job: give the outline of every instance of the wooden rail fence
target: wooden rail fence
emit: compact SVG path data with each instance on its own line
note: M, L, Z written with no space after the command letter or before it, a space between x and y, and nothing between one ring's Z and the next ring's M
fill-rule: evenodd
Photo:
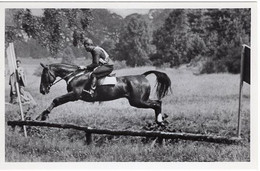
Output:
M180 139L184 140L201 141L211 142L218 143L228 143L226 144L236 143L241 139L239 138L233 137L229 138L221 136L206 135L202 134L182 133L172 132L150 131L140 131L120 130L100 129L90 128L92 127L81 126L70 124L48 123L48 122L26 121L8 121L7 124L14 127L17 125L18 126L39 126L50 127L66 129L73 129L83 131L86 133L86 143L89 144L92 142L92 134L107 134L112 135L127 136L131 136L152 137L157 137L160 144L162 144L164 138L165 139Z

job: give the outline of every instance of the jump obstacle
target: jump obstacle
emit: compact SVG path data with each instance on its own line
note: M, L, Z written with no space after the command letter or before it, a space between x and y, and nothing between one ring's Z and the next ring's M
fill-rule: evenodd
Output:
M183 140L200 141L219 143L223 143L228 144L240 142L241 138L233 137L229 138L221 136L206 135L202 134L184 133L171 132L151 131L139 131L121 130L99 129L91 128L91 127L75 125L71 124L65 124L53 123L34 121L8 121L7 123L8 125L13 127L18 126L38 126L49 127L65 129L73 129L81 131L84 131L86 134L86 144L91 144L92 140L92 134L104 134L122 136L130 136L151 137L157 137L159 144L163 144L163 139L179 139Z

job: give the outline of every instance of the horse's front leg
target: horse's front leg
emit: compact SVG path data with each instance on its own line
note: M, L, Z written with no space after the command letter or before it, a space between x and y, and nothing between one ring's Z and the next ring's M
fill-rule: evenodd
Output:
M52 102L50 106L39 115L36 119L37 120L43 121L47 119L48 119L48 115L51 111L54 108L65 103L73 101L79 100L80 97L76 94L73 92L69 92L69 93L59 97L55 98Z

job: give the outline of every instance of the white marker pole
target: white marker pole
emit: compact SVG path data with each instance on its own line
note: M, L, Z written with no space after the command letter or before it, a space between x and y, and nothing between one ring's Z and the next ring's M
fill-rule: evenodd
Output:
M22 121L24 121L24 115L21 101L20 92L18 81L18 73L17 69L16 60L14 49L13 43L9 43L9 59L13 69L14 69L14 73L16 81L15 83L17 95L19 103L20 110L21 114ZM24 132L25 137L27 137L27 135L26 126L23 126Z
M240 76L239 94L239 102L238 113L238 117L237 124L238 122L237 129L237 137L240 138L241 136L241 108L242 92L243 82L244 66L244 51L245 47L243 44L241 54L241 61Z

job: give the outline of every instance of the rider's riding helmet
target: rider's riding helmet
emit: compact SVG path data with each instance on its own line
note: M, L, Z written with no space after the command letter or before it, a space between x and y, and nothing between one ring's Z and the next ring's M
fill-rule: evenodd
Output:
M90 46L94 45L92 40L88 38L85 38L84 41L84 45L86 46Z

